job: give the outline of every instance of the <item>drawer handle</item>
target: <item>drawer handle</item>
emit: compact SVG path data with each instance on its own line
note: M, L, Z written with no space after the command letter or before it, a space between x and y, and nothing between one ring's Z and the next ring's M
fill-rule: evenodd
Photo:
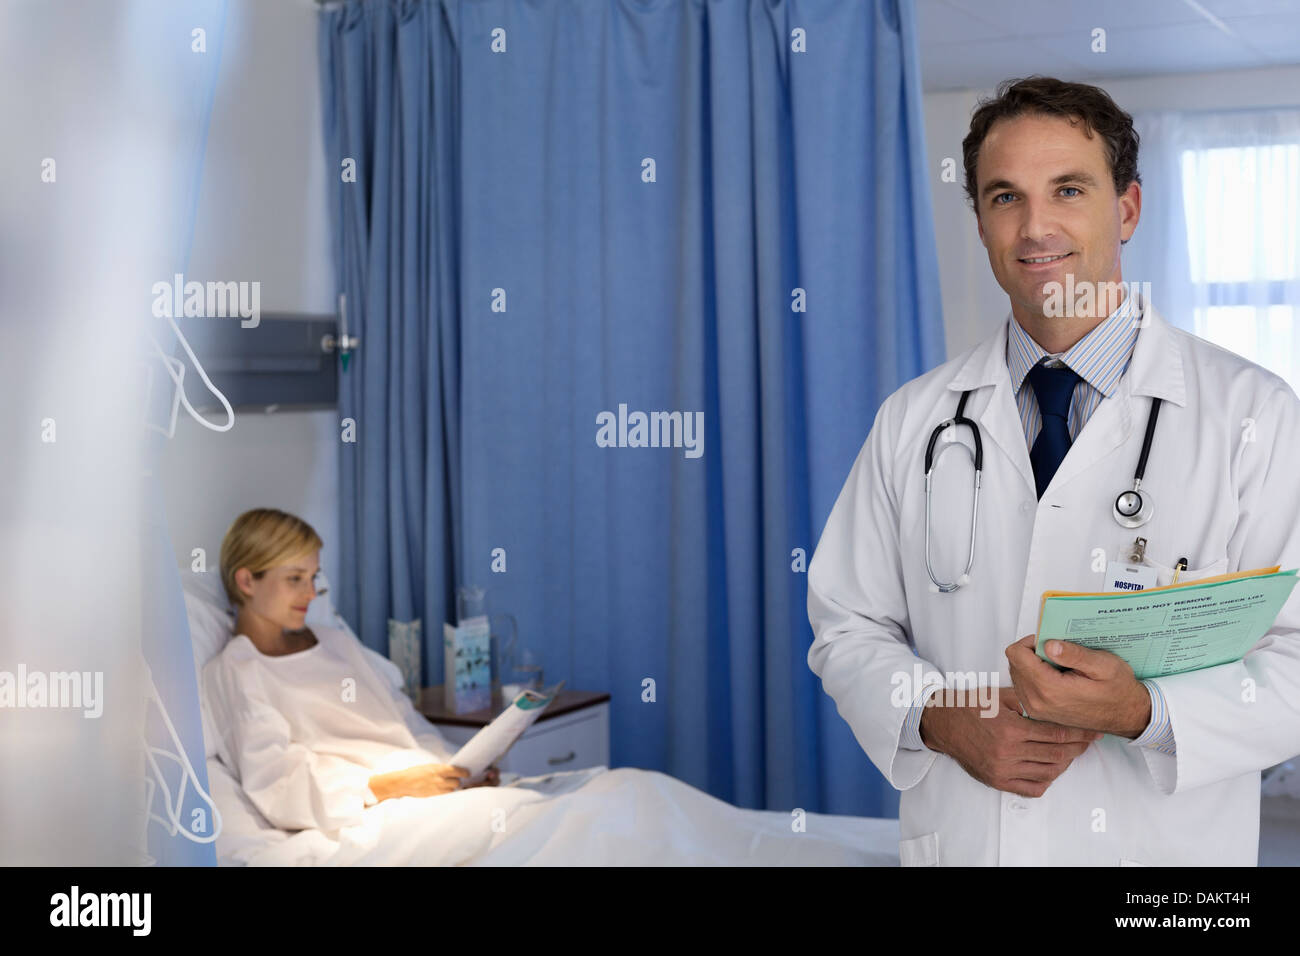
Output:
M553 766L570 762L576 758L576 751L571 751L567 756L560 758L554 757L548 758L548 764Z

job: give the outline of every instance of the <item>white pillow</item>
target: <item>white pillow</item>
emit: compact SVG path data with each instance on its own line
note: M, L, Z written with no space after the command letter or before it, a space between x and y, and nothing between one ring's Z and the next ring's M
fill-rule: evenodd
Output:
M203 666L223 648L233 635L235 615L226 597L218 571L196 572L182 569L180 575L193 646L196 670L201 673Z
M181 577L183 594L190 631L198 692L205 756L213 758L216 754L216 738L213 722L208 710L202 679L202 671L205 664L218 653L233 636L235 616L225 595L218 571L198 572L181 569Z
M191 636L206 757L214 757L216 753L215 727L207 708L202 679L202 671L207 662L217 655L234 635L235 613L228 600L217 569L197 573L182 567L180 575ZM307 627L316 624L335 627L355 636L344 620L334 609L327 593L321 593L310 603L305 620ZM321 586L328 588L328 582L321 572Z

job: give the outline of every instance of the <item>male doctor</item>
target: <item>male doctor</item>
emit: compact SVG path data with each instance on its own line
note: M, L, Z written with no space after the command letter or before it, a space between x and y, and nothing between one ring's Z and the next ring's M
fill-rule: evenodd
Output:
M1043 590L1101 591L1121 564L1149 587L1190 580L1231 571L1300 564L1300 399L1281 377L1165 322L1131 283L1122 284L1120 247L1139 225L1141 191L1132 118L1096 87L1037 77L1004 84L975 111L964 148L965 184L994 276L1010 298L1011 314L992 338L899 388L884 401L829 517L807 574L809 615L815 636L807 659L870 759L899 791L902 865L1257 865L1261 770L1300 754L1300 587L1293 593L1274 626L1241 661L1143 682L1115 655L1051 641L1044 648L1063 671L1038 658L1033 645ZM975 448L970 428L948 427L936 443L930 552L935 579L961 586L940 592L926 567L925 455L932 429L952 416L968 391L964 414L980 426L983 470L973 562L967 579L974 466L960 443ZM1132 489L1150 413L1162 399L1141 487L1155 509L1137 529L1120 525L1112 509L1118 494Z

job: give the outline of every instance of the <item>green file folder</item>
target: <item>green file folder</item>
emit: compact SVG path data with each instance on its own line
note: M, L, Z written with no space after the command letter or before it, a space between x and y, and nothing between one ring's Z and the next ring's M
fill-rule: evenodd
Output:
M1130 664L1138 680L1177 674L1240 660L1271 628L1297 582L1297 570L1281 571L1277 567L1224 575L1135 592L1084 593L1053 591L1043 592L1035 650L1047 661L1043 648L1048 640L1057 639L1116 654Z

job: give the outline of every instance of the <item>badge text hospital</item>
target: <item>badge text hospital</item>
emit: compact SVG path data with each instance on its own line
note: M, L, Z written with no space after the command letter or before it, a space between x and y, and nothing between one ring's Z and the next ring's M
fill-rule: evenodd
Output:
M1149 566L1137 565L1122 562L1110 561L1107 568L1107 591L1141 591L1156 586L1157 580L1155 569Z

